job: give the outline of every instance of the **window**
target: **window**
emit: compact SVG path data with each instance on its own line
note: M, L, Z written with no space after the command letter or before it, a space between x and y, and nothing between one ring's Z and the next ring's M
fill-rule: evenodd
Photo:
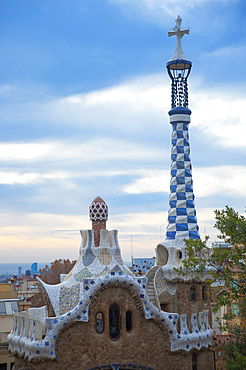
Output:
M127 311L126 314L126 331L129 332L131 331L132 327L132 313L131 311Z
M7 370L7 363L1 363L0 366L0 370Z
M196 289L193 285L190 289L190 298L191 302L195 302L196 300Z
M2 315L6 315L6 311L5 302L0 302L0 314Z
M238 304L232 304L232 307L233 315L238 316L239 316L239 308Z
M98 312L96 315L96 330L98 334L102 334L104 330L104 319L103 314L102 312Z
M190 301L194 303L196 300L196 289L193 285L190 289Z
M120 334L120 316L119 309L117 305L112 305L109 310L109 328L110 336L112 340L116 340L119 338Z
M194 352L192 355L192 370L197 370L197 356Z
M207 301L207 293L206 286L202 286L202 297L203 301Z

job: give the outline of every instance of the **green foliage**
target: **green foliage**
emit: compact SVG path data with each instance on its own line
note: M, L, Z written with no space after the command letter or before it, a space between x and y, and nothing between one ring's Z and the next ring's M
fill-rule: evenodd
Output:
M246 369L246 333L245 329L239 327L235 327L233 331L233 335L231 340L226 343L223 348L224 350L224 359L226 362L226 369L231 370L233 369L238 370L242 370Z
M228 330L233 335L231 340L225 345L225 359L229 369L246 369L246 335L245 328L238 327L234 317L246 319L246 222L246 218L238 213L232 208L227 206L222 210L215 210L215 223L214 227L218 229L220 233L218 237L222 242L211 249L207 246L208 236L206 236L204 241L200 240L185 240L186 246L186 258L181 267L175 269L179 275L185 275L188 273L192 276L198 279L202 279L206 278L207 282L211 284L216 281L221 283L221 288L214 298L215 300L213 310L215 313L221 306L226 306L228 309L223 318L225 322L224 326L220 325L222 330Z

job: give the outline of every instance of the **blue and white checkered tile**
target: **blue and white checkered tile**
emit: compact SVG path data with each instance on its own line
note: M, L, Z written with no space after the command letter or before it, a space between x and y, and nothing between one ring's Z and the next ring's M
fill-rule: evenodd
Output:
M188 128L188 122L178 122L178 123L172 122L173 131L172 136L171 165L171 170L170 193L169 201L168 224L166 232L166 240L175 239L179 239L188 238L199 239L199 229L197 223L196 212L194 202L192 171L190 156L190 152Z

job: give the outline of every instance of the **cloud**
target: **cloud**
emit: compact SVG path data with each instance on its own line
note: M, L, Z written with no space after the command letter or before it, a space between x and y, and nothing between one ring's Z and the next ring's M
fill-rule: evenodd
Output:
M198 197L206 197L223 193L224 196L237 196L246 197L246 166L225 166L221 166L202 168L196 168L193 170L194 188L195 195ZM167 172L159 171L151 171L148 175L134 181L132 184L125 186L124 191L131 194L137 194L161 192L169 192L169 186L170 178Z
M42 213L2 213L0 215L2 222L0 233L0 252L4 259L0 262L13 262L13 254L18 262L26 262L28 257L28 261L50 262L57 258L64 258L77 259L81 239L79 229L91 229L91 224L87 214L62 215ZM164 241L167 222L167 209L163 212L145 212L141 213L137 212L120 214L110 217L106 227L110 230L115 229L119 230L119 242L124 260L130 261L131 253L131 241L135 257L151 257L155 255L155 248L158 243ZM211 236L211 242L216 239L217 232L213 229L214 219L213 209L203 208L198 211L198 219L202 238L206 234ZM8 253L11 249L11 255Z
M183 0L108 0L108 1L121 7L128 15L132 17L134 13L134 17L140 16L148 21L153 21L158 22L162 24L170 24L170 18L176 17L178 14L182 14L182 16L188 15L192 9L199 8L203 5L214 3L216 2L221 3L226 3L230 0L185 0L185 4Z
M18 184L22 185L33 184L42 182L46 180L54 180L56 179L63 180L67 178L71 178L71 174L62 172L50 173L51 174L30 173L29 173L7 172L0 171L0 184L9 185L13 185Z
M240 86L236 87L232 86L225 86L214 89L207 89L201 90L200 88L196 88L195 93L192 94L191 101L192 111L193 111L191 124L197 127L204 132L207 136L214 137L217 141L217 145L228 147L241 147L241 149L245 149L246 126L245 118L246 114L246 96L244 92L241 92Z
M170 178L170 171L155 171L153 170L148 172L145 176L136 180L131 184L125 186L124 191L129 194L141 194L146 193L165 192L169 192Z
M166 117L169 106L170 96L170 88L164 75L152 75L148 76L141 76L116 86L83 94L78 94L52 100L49 104L44 104L40 109L39 115L51 121L59 122L71 125L85 125L89 128L93 127L116 128L120 131L139 131L149 126L151 120L153 128L157 127L162 123L163 117Z
M20 116L22 121L33 125L36 121L49 123L46 128L42 130L42 135L48 135L50 139L42 143L33 143L28 145L19 143L19 159L31 158L35 160L40 158L57 157L59 152L64 151L69 158L70 146L51 142L50 135L50 128L58 125L65 130L69 127L68 137L73 130L78 128L85 139L81 143L75 142L74 150L82 159L87 157L96 158L102 146L108 151L112 149L119 152L119 148L129 150L129 146L138 140L136 133L141 133L141 140L147 142L150 132L158 136L161 128L164 137L169 129L167 112L170 108L170 87L169 82L162 73L154 75L141 76L112 87L83 94L75 94L60 98L45 99L35 103L34 107L24 101L18 109L14 107L7 109L7 114L3 113L2 122L15 121L19 122ZM196 76L190 83L192 93L190 95L190 105L193 111L191 125L204 132L207 138L212 137L217 140L216 146L236 147L245 148L244 138L246 134L246 93L239 85L225 85L212 88L205 87L204 82ZM0 149L0 158L10 159L16 156L16 147L11 147L10 143ZM123 134L125 143L118 138L114 149L109 137L116 135L116 130L118 135ZM90 139L86 135L93 135L94 140ZM72 141L76 141L75 137L71 137ZM95 140L95 137L100 137L100 140ZM101 152L102 158L106 155ZM54 154L54 146L56 146L56 150ZM81 149L76 148L80 145ZM130 140L131 144L127 144Z
M115 160L122 160L151 161L158 157L160 153L158 149L151 146L147 147L146 146L125 140L121 140L116 138L103 138L95 140L88 141L85 143L81 143L70 141L59 141L43 142L43 141L34 143L30 142L26 143L1 143L0 148L0 162L19 163L31 162L35 163L42 162L47 162L51 166L60 161L64 165L66 165L66 161L70 161L67 164L71 165L71 161L73 161L73 165L78 162L82 163L99 162L112 159Z

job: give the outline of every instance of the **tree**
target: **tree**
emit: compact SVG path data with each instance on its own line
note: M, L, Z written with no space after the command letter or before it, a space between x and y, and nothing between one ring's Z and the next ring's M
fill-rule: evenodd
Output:
M52 261L49 267L47 264L44 269L40 269L41 276L40 274L40 279L49 284L56 284L60 283L60 274L68 274L72 269L76 262L75 260L73 261L68 260L70 259L60 259Z
M232 208L227 206L222 210L214 210L216 223L214 227L218 229L220 233L217 237L225 244L219 244L212 249L207 246L209 237L206 236L204 241L200 240L185 240L187 251L187 257L180 268L175 269L181 276L189 273L194 277L198 279L203 279L207 276L207 282L210 284L216 280L223 284L223 288L215 297L216 301L212 311L217 312L220 307L225 306L228 308L224 316L225 324L220 326L222 330L228 330L232 339L224 345L224 350L226 363L228 369L245 369L246 359L246 295L246 218L238 213ZM236 323L232 305L238 312L239 319Z
M42 280L46 283L51 284L56 284L60 283L60 274L68 274L72 269L76 262L75 260L73 261L68 260L70 259L59 259L52 262L51 262L50 266L46 265L43 269L40 269L40 271L41 275L39 276L41 280ZM32 298L32 306L35 307L40 307L46 304L47 303L44 298L44 292L40 291L39 293L35 294ZM41 286L41 290L43 289Z

